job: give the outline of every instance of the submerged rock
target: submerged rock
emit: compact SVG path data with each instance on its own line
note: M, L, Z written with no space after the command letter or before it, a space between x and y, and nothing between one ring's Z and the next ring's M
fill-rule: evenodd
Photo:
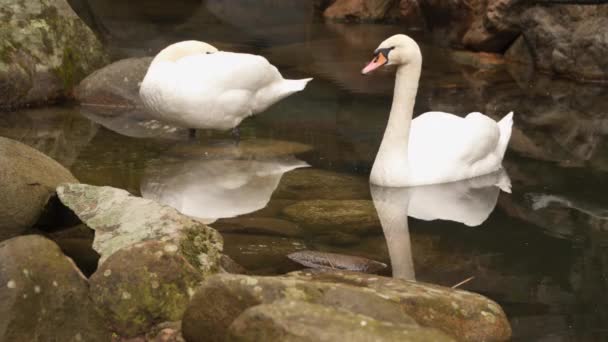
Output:
M431 342L456 341L447 335L435 329L422 327L415 324L396 324L377 320L367 316L336 308L294 300L283 300L268 304L263 304L247 309L229 326L227 341L311 341L362 341L426 341Z
M62 254L58 246L51 241L40 236L31 235L14 238L0 243L0 318L0 341L110 341L111 334L103 319L97 312L88 295L89 291L87 281L70 259Z
M101 44L93 33L74 12L66 0L48 0L34 1L8 0L3 2L0 20L3 24L0 28L0 69L0 107L13 107L46 102L69 96L73 86L93 70L106 63L107 58Z
M40 220L50 199L54 196L56 185L65 182L77 182L76 178L66 169L55 161L42 153L22 143L5 138L0 137L0 190L0 237L0 241L18 234L31 227Z
M368 273L374 273L386 268L387 264L365 258L356 256L332 253L305 250L289 254L288 258L307 267L314 268L329 269L344 270Z
M223 233L238 233L243 234L266 235L289 237L302 237L304 231L296 224L286 220L270 217L237 217L235 218L231 218L223 219L213 224L214 228Z
M224 234L223 236L225 243L225 253L231 257L236 262L246 269L257 274L273 274L290 272L299 269L298 265L289 260L286 256L290 254L307 248L305 241L301 239L276 236L245 234Z
M371 200L310 200L296 203L285 208L283 212L286 216L295 221L302 224L303 228L312 231L322 232L331 229L359 235L363 235L377 229L380 225L375 208Z
M281 199L350 199L369 199L369 184L367 180L361 177L329 171L317 169L301 169L285 174L274 195L274 198Z
M297 272L287 276L273 277L255 277L223 274L210 277L199 287L184 315L182 324L184 337L189 341L219 341L224 339L234 321L249 308L262 304L271 304L281 300L300 301L347 311L396 325L413 325L420 324L427 327L438 329L459 340L468 341L507 341L511 335L510 326L500 306L483 296L464 291L427 284L348 272ZM322 321L314 321L317 327L325 326ZM250 317L242 319L247 321Z

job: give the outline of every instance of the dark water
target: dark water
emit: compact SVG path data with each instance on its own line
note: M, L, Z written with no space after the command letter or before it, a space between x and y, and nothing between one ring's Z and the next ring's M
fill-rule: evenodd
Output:
M440 110L462 115L478 110L496 119L515 110L515 128L504 165L512 184L512 194L481 184L463 183L455 186L398 192L378 192L370 193L367 179L387 120L392 92L392 69L364 78L358 72L378 43L400 28L376 25L279 24L245 34L238 21L225 27L214 27L206 32L184 30L150 41L116 42L117 50L129 55L142 55L175 39L189 37L225 43L226 48L266 55L288 78L316 77L306 90L279 103L257 117L245 121L241 126L242 142L237 148L227 133L201 131L197 143L188 142L183 131L157 135L156 130L140 126L138 119L101 120L73 105L0 114L0 134L33 145L65 165L84 183L114 186L163 201L221 228L240 221L233 216L273 218L275 234L224 234L227 254L256 274L277 274L299 268L284 256L301 248L362 256L390 264L397 275L449 286L473 276L462 288L484 294L504 306L513 327L515 341L601 340L608 336L608 279L608 200L605 195L608 186L607 121L608 89L549 79L519 67L502 64L493 57L482 57L423 45L424 67L415 111ZM303 201L321 199L362 201L376 204L383 225L365 225L363 216L336 227L303 223L286 213L285 208ZM401 213L416 216L405 220L380 203L403 204ZM297 223L299 231L287 233ZM426 38L413 33L423 44ZM440 217L450 220L425 220Z

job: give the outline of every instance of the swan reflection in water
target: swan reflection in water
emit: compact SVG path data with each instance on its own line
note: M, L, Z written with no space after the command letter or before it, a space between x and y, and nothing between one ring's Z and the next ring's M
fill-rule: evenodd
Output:
M393 277L402 279L415 280L415 272L412 256L408 220L408 216L427 221L440 219L459 222L469 226L478 226L485 221L496 206L500 190L510 193L511 183L506 171L502 170L498 172L471 179L451 183L405 188L395 188L371 186L371 193L383 230L386 239L393 272Z
M207 223L211 223L221 218L228 218L259 210L266 206L284 173L299 168L308 166L308 164L291 156L281 156L259 159L232 159L228 156L225 160L216 158L156 163L147 169L141 185L142 196L172 207L184 214L195 218Z

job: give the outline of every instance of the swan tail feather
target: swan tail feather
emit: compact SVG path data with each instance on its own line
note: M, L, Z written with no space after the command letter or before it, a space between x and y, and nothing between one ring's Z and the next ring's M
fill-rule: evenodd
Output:
M502 159L507 149L508 144L512 133L513 117L513 112L510 112L497 123L498 127L499 127L500 135L497 148L497 152L501 159Z
M290 94L293 93L304 90L306 86L313 78L305 78L307 79L289 80L284 80L283 85L285 91Z

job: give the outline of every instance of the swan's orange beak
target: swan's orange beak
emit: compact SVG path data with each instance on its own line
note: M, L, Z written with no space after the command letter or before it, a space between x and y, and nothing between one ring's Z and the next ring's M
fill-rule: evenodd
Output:
M376 55L374 59L367 64L362 70L361 72L364 76L365 75L378 68L384 65L388 62L388 60L384 54L384 53L381 52Z

